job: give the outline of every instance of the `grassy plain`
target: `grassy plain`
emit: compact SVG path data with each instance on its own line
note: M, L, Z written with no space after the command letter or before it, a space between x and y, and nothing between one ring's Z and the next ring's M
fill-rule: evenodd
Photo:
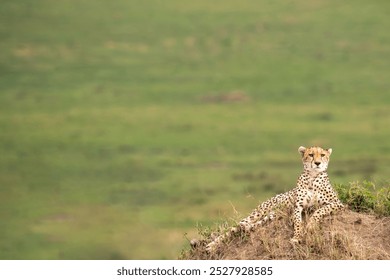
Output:
M367 1L289 1L281 3L273 1L125 1L82 0L56 1L45 0L19 1L2 0L0 7L0 259L175 259L186 242L184 234L195 235L197 222L207 225L232 216L236 210L244 215L261 200L292 187L301 168L297 147L301 145L320 145L333 148L330 176L335 183L363 180L373 180L388 186L390 169L390 71L389 2L385 0Z

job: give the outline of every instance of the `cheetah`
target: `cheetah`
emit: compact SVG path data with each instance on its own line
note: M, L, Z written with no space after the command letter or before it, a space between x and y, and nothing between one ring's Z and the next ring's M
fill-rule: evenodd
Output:
M343 209L344 207L330 183L327 171L330 156L333 149L324 149L320 147L314 147L306 148L302 146L298 150L301 155L304 170L299 177L295 188L285 193L279 194L262 203L247 217L240 221L238 225L232 228L227 232L221 235L216 238L206 246L206 251L211 252L215 251L221 243L230 237L233 233L241 231L247 233L262 225L268 221L275 219L276 214L275 209L282 207L290 207L294 209L293 214L294 233L290 241L293 245L301 241L303 229L302 222L302 213L304 209L310 208L314 207L316 209L308 221L307 228L310 231L316 227L323 217L332 213Z

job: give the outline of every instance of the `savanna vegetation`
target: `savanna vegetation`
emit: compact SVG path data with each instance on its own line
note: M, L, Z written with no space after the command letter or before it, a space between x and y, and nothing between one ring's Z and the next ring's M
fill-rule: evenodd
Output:
M204 247L217 236L228 231L240 221L222 221L215 227L198 225L198 233L201 239L190 239L191 249L183 250L180 259L256 259L319 260L377 260L390 259L390 188L377 186L371 182L354 182L346 185L338 183L335 187L344 206L344 210L327 217L322 221L314 231L306 231L299 244L291 244L290 239L293 235L293 208L278 209L278 218L256 229L249 233L237 232L227 239L213 252L207 252ZM306 224L314 209L303 212L303 223Z
M197 236L196 225L212 226L235 215L244 216L261 201L275 194L292 188L302 168L297 147L315 145L334 148L328 172L335 185L367 180L384 189L389 188L390 158L390 73L389 0L364 1L308 0L288 1L205 1L75 0L61 1L39 0L1 0L0 8L0 259L177 259L182 248L188 246L187 237Z

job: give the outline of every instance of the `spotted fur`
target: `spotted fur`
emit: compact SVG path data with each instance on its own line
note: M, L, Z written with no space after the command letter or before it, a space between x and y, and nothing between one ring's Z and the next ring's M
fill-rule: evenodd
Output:
M304 209L313 207L316 209L310 218L307 226L308 230L312 230L321 221L323 217L343 208L344 206L339 200L335 191L332 187L329 180L327 172L328 164L332 149L323 149L319 147L314 147L306 148L301 146L298 150L301 155L304 169L299 177L295 188L285 193L277 195L262 203L247 217L240 221L238 225L232 228L226 233L221 235L216 238L206 246L206 250L210 252L215 250L221 243L227 239L234 233L240 231L249 232L262 225L266 222L275 218L276 214L276 208L289 207L293 207L294 211L293 214L294 234L290 242L297 243L301 241L303 229L302 226L302 213Z

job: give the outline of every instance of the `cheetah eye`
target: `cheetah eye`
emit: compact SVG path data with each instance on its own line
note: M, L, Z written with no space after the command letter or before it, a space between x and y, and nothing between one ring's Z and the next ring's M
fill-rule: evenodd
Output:
M325 155L326 154L321 154L321 157L324 157Z
M308 155L311 157L314 157L314 154L312 153Z

